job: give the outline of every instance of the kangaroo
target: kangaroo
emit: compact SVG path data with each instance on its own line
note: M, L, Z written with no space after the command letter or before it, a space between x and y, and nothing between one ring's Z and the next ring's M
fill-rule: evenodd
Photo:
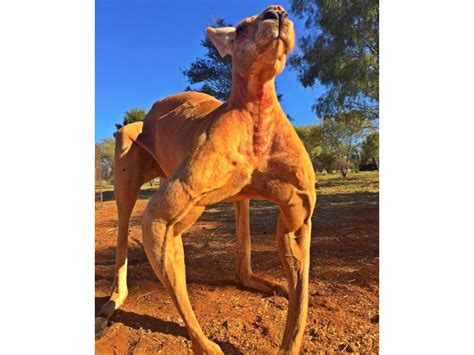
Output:
M301 345L308 307L309 255L312 216L316 201L314 170L307 152L278 102L275 89L275 78L285 67L287 54L293 49L295 38L293 24L282 6L274 5L267 8L261 14L245 19L235 27L207 28L208 35L221 56L231 55L233 63L231 96L225 104L206 94L190 92L176 94L156 102L142 123L127 125L116 133L115 189L119 220L115 278L111 297L96 317L96 332L104 330L111 315L124 301L128 293L126 284L128 223L140 186L155 176L166 178L148 202L142 220L143 246L153 270L170 295L187 328L195 354L222 354L220 347L205 336L196 318L187 294L183 248L181 236L201 215L206 205L221 202L235 202L237 231L236 278L246 286L266 291L273 290L289 295L289 306L284 334L280 349L281 353L298 353ZM276 237L280 256L288 281L286 285L255 276L250 267L250 239L248 211L248 199L263 199L275 203L280 209L277 226Z

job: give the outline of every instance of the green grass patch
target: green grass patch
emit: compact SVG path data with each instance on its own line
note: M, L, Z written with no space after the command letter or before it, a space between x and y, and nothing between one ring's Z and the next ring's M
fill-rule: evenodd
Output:
M345 179L340 173L330 174L316 174L317 183L316 188L317 194L336 194L349 193L372 192L379 192L379 171L371 171L369 172L349 173Z
M340 173L328 174L316 174L317 183L316 187L317 194L359 193L357 192L379 192L379 171L372 171L370 172L349 173L347 177L344 179ZM140 189L159 188L159 179L154 179L154 180L151 186L147 181ZM113 183L104 181L102 184L102 192L113 191ZM99 192L99 186L96 184L96 192Z

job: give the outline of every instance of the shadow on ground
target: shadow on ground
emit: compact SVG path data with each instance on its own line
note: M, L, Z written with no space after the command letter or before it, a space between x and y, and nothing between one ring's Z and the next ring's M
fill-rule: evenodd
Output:
M310 304L315 313L308 316L309 332L306 349L316 350L313 344L314 339L337 352L339 344L334 336L325 338L326 328L347 338L349 334L361 344L361 350L378 351L371 339L365 339L365 334L378 334L371 320L378 311L378 270L379 244L378 224L379 218L378 193L361 192L357 193L320 194L313 217L310 270ZM219 320L215 330L209 325L208 332L222 348L225 353L238 354L244 349L253 352L249 344L256 344L257 339L266 339L266 349L275 349L278 345L280 327L272 334L273 328L257 318L241 322L241 329L232 328L233 317L228 322L227 333L219 333L222 321L219 306L230 304L221 314L232 314L239 308L233 308L238 297L249 297L247 289L237 286L234 280L235 226L234 207L232 203L220 203L207 207L198 221L183 237L188 286L195 298L193 303L198 310L201 303L206 319ZM252 266L255 272L262 276L281 281L285 279L274 235L278 213L278 207L268 202L251 200ZM129 299L134 299L154 290L159 284L151 268L141 245L141 213L136 213L131 220L129 256ZM163 319L168 310L148 315L152 308L137 308L129 300L129 308L117 311L112 320L132 329L139 338L141 329L189 339L185 328L175 322ZM96 286L104 294L112 282L113 278L115 251L115 231L109 234L110 241L96 249ZM269 298L273 316L287 307L285 303ZM263 334L251 341L228 337L232 334L253 334L262 330ZM104 230L111 230L117 218L113 215L96 223L104 224ZM140 192L140 199L148 199L155 190L146 188ZM106 299L99 296L96 300L96 312ZM251 302L264 302L257 292L250 292L257 297ZM113 200L113 192L104 194L104 200ZM245 291L241 296L231 293L230 289ZM148 306L152 307L160 300L157 295ZM340 317L338 328L333 324ZM241 307L245 307L245 301L240 301ZM265 337L267 327L271 332ZM354 323L348 328L349 320ZM279 326L284 327L283 319ZM319 330L311 333L313 328ZM162 289L161 297L165 297Z
M187 330L184 326L181 326L175 322L164 320L146 315L133 312L125 311L119 309L114 314L112 318L114 323L119 322L126 326L136 330L142 330L161 333L183 338L190 340ZM217 343L225 353L238 354L243 354L237 348L228 342L216 341ZM108 297L96 297L95 302L96 314L102 305L106 303Z
M311 259L311 279L337 277L342 283L354 279L354 272L365 274L372 274L372 264L378 260L378 193L353 193L349 194L319 195L313 219ZM228 285L233 283L235 240L235 226L234 207L232 203L220 203L208 206L194 227L183 237L185 252L188 282L201 283L208 285ZM255 271L264 273L273 278L284 278L274 234L278 212L278 207L268 202L251 200L252 265ZM129 247L129 266L148 265L148 261L140 243L135 243ZM96 265L114 267L115 245L96 251ZM318 266L336 262L340 266L318 274ZM132 228L140 229L140 216L135 216L131 222ZM113 278L111 273L106 279Z

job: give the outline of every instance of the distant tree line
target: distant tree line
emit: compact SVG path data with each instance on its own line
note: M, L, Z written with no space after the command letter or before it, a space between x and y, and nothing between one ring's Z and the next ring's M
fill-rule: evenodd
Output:
M105 138L100 142L95 144L95 153L96 155L95 166L96 184L101 184L104 182L113 180L113 165L114 161L115 139L113 138Z
M343 177L346 177L349 171L370 170L378 170L379 152L378 147L379 135L371 120L359 117L353 117L358 114L353 112L341 114L335 117L326 117L319 125L306 125L295 128L306 149L312 161L315 170L322 172L332 172L336 171L341 173Z

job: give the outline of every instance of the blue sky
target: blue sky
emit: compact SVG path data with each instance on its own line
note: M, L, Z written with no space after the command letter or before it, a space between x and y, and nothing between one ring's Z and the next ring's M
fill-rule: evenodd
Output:
M244 18L259 13L273 2L254 0L210 1L112 0L96 0L96 67L95 138L96 142L113 136L115 129L114 123L121 123L124 113L132 107L142 107L148 110L156 100L183 90L188 84L180 69L186 68L198 57L206 53L200 43L204 36L205 29L215 18L223 18L234 25ZM304 89L297 79L297 73L287 67L277 78L278 91L283 94L282 107L293 119L295 126L317 122L315 115L310 109L315 100L324 90L320 87ZM303 22L290 13L290 18L294 21L297 40L303 33ZM289 1L279 1L286 9L290 9Z

